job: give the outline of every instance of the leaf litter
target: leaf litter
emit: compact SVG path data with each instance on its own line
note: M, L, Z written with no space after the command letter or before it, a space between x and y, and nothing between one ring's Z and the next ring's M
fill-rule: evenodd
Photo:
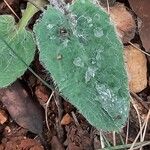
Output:
M39 105L34 102L33 101L25 90L19 82L20 81L17 81L9 87L0 90L0 98L4 105L7 109L13 120L17 123L22 127L27 129L32 132L36 134L41 135L43 130L43 116L42 111L40 105Z
M142 42L143 46L147 52L150 52L150 34L147 33L150 33L150 16L149 18L150 14L150 7L149 0L129 0L130 5L134 12L137 16L138 27L138 31Z

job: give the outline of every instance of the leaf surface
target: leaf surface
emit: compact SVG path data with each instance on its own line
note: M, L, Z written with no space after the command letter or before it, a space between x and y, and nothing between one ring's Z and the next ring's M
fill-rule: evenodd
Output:
M70 12L68 15L64 15L58 10L49 6L43 14L42 18L38 20L37 24L35 25L34 30L40 53L40 59L43 64L50 73L61 94L70 102L79 109L79 110L91 124L98 128L108 131L116 130L117 131L123 126L128 116L129 102L129 97L126 70L124 69L123 52L123 46L116 34L114 27L110 21L109 15L100 7L99 7L87 0L77 0L74 4L70 6Z
M36 47L35 43L33 39L33 34L25 29L25 28L20 31L18 31L18 27L19 26L15 25L15 21L13 17L9 15L1 15L0 18L0 37L4 39L5 41L9 43L10 46L26 63L28 65L30 64L34 57ZM0 47L1 45L0 52L0 87L5 87L12 83L19 77L24 73L27 68L18 58L8 47L0 38Z

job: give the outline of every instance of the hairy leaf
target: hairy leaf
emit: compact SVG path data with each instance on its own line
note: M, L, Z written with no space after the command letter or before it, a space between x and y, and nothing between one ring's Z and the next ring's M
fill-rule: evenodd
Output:
M40 52L40 59L45 67L50 73L60 92L65 98L79 109L79 110L91 124L98 128L109 131L114 130L119 130L124 124L128 115L129 103L129 97L127 81L127 76L124 68L123 55L123 47L116 34L114 27L110 21L109 15L100 7L99 7L87 0L77 0L74 4L70 6L70 12L68 15L64 15L58 10L49 6L37 23L34 28L36 38Z
M4 15L0 16L0 38L1 38L2 38L9 43L10 46L28 65L30 64L34 57L35 49L35 42L34 42L32 33L26 30L25 28L19 31L17 25L15 25L15 21L13 17L9 15ZM0 52L0 87L5 87L12 83L19 77L24 73L27 68L18 58L1 39L0 39L0 47L1 45Z

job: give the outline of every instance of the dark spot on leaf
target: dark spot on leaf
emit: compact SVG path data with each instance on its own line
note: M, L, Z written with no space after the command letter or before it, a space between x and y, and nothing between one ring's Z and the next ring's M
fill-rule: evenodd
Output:
M60 54L57 55L57 60L61 60L62 59L62 55Z
M62 40L63 39L69 38L70 34L70 30L64 27L60 27L62 28L59 28L59 38L60 36Z
M67 33L67 29L63 28L60 28L60 34L62 35L66 35Z

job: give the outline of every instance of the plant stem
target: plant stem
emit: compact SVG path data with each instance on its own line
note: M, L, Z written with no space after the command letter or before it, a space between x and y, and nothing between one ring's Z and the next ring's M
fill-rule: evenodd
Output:
M19 56L21 55L18 55L15 51L9 44L6 40L5 42L5 38L4 40L3 37L0 37L0 40L4 42L6 46L10 49L15 56L25 65L32 74L40 80L43 84L56 93L58 93L53 86L49 84L45 81L32 70L32 67L31 69L29 65L28 67L28 64L22 59L23 58Z
M37 6L35 6L31 3L29 2L27 3L27 7L24 13L23 14L22 18L21 19L18 24L19 30L19 31L25 28L27 25L29 21L33 16L35 13L39 11L40 6L41 7L42 7L46 4L45 0L35 0L37 1L33 1L35 5L37 5L39 8L35 7Z

